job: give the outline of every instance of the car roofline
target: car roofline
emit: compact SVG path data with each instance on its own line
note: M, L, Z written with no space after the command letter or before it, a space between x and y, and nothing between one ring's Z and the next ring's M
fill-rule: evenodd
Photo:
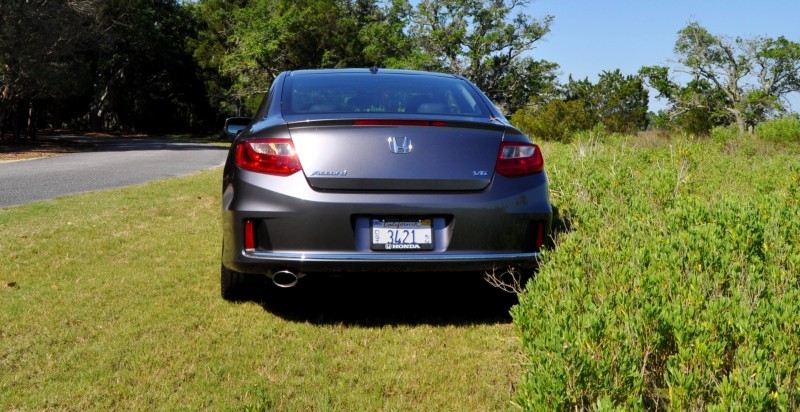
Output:
M430 76L448 78L464 79L463 76L448 73L401 69L386 69L380 68L376 70L368 68L339 68L335 69L308 69L289 71L285 72L287 76L321 75L348 74L373 74L378 75L382 74L403 75L409 75Z

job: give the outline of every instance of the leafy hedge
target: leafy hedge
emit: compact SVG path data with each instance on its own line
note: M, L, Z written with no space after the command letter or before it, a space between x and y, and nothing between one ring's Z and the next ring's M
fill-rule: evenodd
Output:
M519 389L518 403L528 410L598 409L669 410L703 409L800 410L800 158L795 147L788 148L796 153L767 153L757 158L719 143L674 140L660 147L636 148L633 139L602 143L544 144L554 202L566 231L557 235L555 248L544 255L540 271L530 282L512 314L529 363Z
M759 138L770 141L779 142L800 142L800 119L795 115L773 119L759 124L755 128L755 133Z

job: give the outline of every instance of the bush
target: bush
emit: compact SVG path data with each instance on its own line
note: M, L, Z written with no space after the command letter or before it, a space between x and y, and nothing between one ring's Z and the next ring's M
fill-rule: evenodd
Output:
M577 100L569 101L553 100L540 106L523 108L514 113L510 120L513 124L533 139L538 140L561 141L565 142L570 141L573 132L589 129L595 124L595 118L590 114L583 101Z
M542 149L549 153L553 202L573 232L558 234L555 249L545 252L539 274L530 281L513 312L515 328L521 337L529 367L519 387L518 403L528 410L606 409L745 410L797 410L800 406L800 159L794 154L775 154L757 160L743 154L726 155L721 146L706 142L675 141L668 147L634 148L625 144L598 143L588 153L573 145L548 144Z
M710 133L713 141L720 143L724 143L729 141L735 138L739 135L738 129L736 125L730 125L726 126L716 126L712 128Z
M770 120L759 124L755 128L755 133L759 138L770 141L779 142L800 142L800 120L794 115Z

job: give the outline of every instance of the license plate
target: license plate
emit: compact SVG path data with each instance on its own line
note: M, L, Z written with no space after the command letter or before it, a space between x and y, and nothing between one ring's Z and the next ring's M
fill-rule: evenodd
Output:
M385 218L374 218L371 225L372 231L372 250L396 250L400 251L433 250L433 233L430 219L407 219Z

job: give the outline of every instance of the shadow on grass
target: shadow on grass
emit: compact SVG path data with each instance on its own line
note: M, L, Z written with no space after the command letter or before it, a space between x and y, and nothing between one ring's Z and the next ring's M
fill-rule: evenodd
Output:
M462 326L478 324L494 324L511 323L510 308L518 303L516 294L506 292L489 284L484 278L484 273L383 273L328 275L310 275L301 279L295 287L288 289L281 289L275 286L265 276L263 282L255 282L247 301L258 303L268 312L290 321L326 325L332 324L359 327L378 327L390 325L407 325ZM571 217L554 206L552 236L547 248L552 249L556 247L559 237L567 234L574 230Z
M332 324L361 327L379 327L389 325L461 325L511 323L510 308L517 303L517 295L504 292L489 285L483 278L483 273L377 273L373 274L347 274L338 276L310 275L300 280L296 287L289 289L280 289L266 282L257 286L250 300L259 303L267 311L290 321L318 324Z
M516 294L506 292L489 284L481 273L375 273L371 274L310 275L300 280L296 287L288 289L277 288L268 279L255 285L247 300L261 305L266 311L291 321L324 325L332 324L361 327L377 327L389 325L435 325L436 326L511 323L510 308L518 303ZM557 246L559 238L574 230L571 216L553 205L553 218L552 235L545 248L553 249Z

